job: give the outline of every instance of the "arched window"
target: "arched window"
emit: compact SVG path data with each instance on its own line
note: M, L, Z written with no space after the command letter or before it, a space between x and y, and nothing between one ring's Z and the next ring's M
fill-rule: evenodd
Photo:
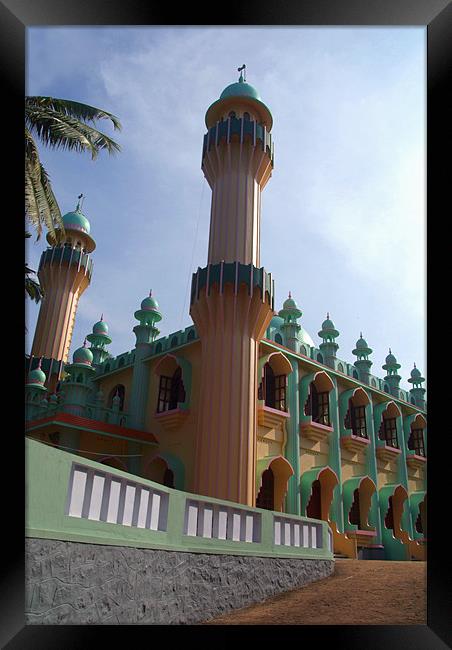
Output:
M416 418L411 427L410 435L408 441L408 449L414 451L416 455L425 457L424 433L423 428L420 423L421 422L420 418Z
M384 392L389 393L390 393L389 387L385 382L384 387Z
M262 383L259 389L258 399L264 399L266 406L282 411L286 411L286 375L276 375L268 362L264 365L264 375Z
M326 386L319 390L316 386L315 381L312 381L310 385L308 398L304 410L305 415L311 415L312 421L322 424L326 426L331 426L329 408L329 390L326 390Z
M174 474L172 470L168 467L165 470L163 480L163 484L167 487L174 488Z
M283 343L282 336L278 333L276 333L275 336L275 342L282 345Z
M174 336L171 341L171 345L170 343L171 348L176 347L178 344L178 340L177 336Z
M399 448L397 434L397 417L401 414L394 402L390 402L382 415L382 419L378 434L379 440L384 440L387 446Z
M349 400L348 405L348 409L344 419L344 425L346 429L351 429L353 435L368 439L366 415L366 406L369 402L369 399L366 394L362 389L357 389L353 395Z
M125 388L123 384L118 384L111 390L109 395L107 404L108 408L112 408L113 404L113 398L118 394L120 401L119 410L123 412L124 406L125 392Z
M317 356L317 361L321 363L323 363L323 357L321 353L318 353Z
M107 363L104 368L104 372L106 373L110 372L110 365L111 364Z
M250 119L250 114L248 112L244 112L244 116L243 114L245 120L249 121Z
M234 111L230 111L228 115L229 118L235 118L236 116L236 112Z
M157 354L161 352L162 350L162 343L161 342L157 343L157 344L155 348L155 353Z
M148 464L144 472L144 477L150 480L170 488L174 488L174 474L173 470L169 468L167 461L163 458L158 456L152 459Z
M355 370L353 370L353 377L357 379L359 379L359 376L357 371Z
M339 363L337 369L338 371L343 373L344 372L344 368L342 364L343 363Z
M123 358L122 356L119 360L118 364L118 368L124 366L125 362L124 356Z
M308 505L306 509L306 516L317 519L321 519L321 488L319 480L315 480L312 484L311 492L311 496Z
M262 484L257 497L256 502L256 507L269 510L274 510L274 477L272 469L269 468L263 472L262 477Z
M361 526L360 515L360 509L359 488L354 490L354 497L352 505L350 509L349 516L349 522L354 525Z
M187 337L187 342L194 340L195 336L195 332L193 328L192 330L189 331Z
M178 366L171 377L163 375L160 376L159 390L157 408L158 413L176 409L179 402L184 402L186 398L185 390L182 378L182 372L180 367Z
M83 383L83 375L81 374L79 374L76 379L76 382L79 383Z
M390 496L388 500L388 510L385 516L384 521L385 527L388 529L394 529L394 523L393 502L393 496Z
M376 387L377 385L375 379L372 378L371 381L371 385L372 387Z
M307 356L307 351L305 347L305 346L302 345L300 348L300 353L306 356Z

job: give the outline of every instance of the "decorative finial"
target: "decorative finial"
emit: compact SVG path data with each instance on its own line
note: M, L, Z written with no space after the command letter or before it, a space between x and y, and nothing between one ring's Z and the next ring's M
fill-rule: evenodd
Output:
M416 363L414 361L414 368L416 368Z
M87 341L86 336L84 342L83 347L87 347Z
M327 312L327 319L329 319L329 312Z
M239 82L241 83L245 81L246 81L246 64L243 64L242 66L238 68L238 70L241 74L240 75ZM243 74L242 72L243 70Z
M150 297L152 297L152 289L150 289L149 296Z
M390 347L389 350L389 354L392 354L391 349Z
M103 321L103 314L102 312L100 320Z
M360 332L360 338L363 338L362 332Z
M42 355L39 359L37 367L39 370L41 367L41 363L43 358Z
M291 299L291 291L289 291L288 298Z
M83 196L82 192L78 197L78 202L75 211L78 212L81 210L81 201L83 197Z

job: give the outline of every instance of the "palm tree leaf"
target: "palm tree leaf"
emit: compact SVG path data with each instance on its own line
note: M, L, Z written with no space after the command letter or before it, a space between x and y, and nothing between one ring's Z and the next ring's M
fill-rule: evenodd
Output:
M50 185L47 173L41 163L37 166L26 159L25 172L25 209L26 215L37 230L37 237L38 241L42 232L42 225L45 225L51 235L56 237L55 229L55 225L59 226L61 234L64 232L63 224L60 210Z
M26 121L30 129L35 132L45 145L54 148L60 148L79 151L89 151L93 159L97 157L99 151L104 148L111 154L120 150L119 145L110 138L96 129L69 116L46 109L37 109L26 112Z
M99 119L109 119L113 124L115 130L121 130L121 124L118 118L112 114L103 110L86 104L74 101L56 98L39 96L28 96L26 99L26 107L44 107L80 120L93 122Z

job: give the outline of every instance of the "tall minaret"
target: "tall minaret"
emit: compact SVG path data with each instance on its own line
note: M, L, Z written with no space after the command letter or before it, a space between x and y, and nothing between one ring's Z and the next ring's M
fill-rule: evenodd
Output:
M254 506L256 497L255 484L256 461L258 344L274 314L273 279L260 265L260 239L261 193L271 175L273 167L272 116L254 87L245 82L242 66L239 81L228 86L207 111L205 120L208 131L204 138L202 169L212 191L210 233L207 266L193 275L190 312L201 339L202 355L194 492Z
M83 195L80 195L76 210L63 215L65 235L62 240L58 228L54 239L49 233L47 237L50 247L42 253L38 271L39 280L45 294L41 304L31 352L33 356L42 357L48 360L67 363L78 302L81 295L89 285L92 273L92 260L90 254L95 248L95 243L90 234L90 223L81 210L81 200Z

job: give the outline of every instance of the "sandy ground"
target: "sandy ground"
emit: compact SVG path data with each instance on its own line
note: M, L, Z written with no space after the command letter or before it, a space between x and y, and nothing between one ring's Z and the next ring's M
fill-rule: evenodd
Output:
M298 589L271 598L262 603L247 607L203 623L209 625L310 625L343 625L347 624L358 625L376 624L389 625L426 625L426 562L370 561L337 559L333 576Z

